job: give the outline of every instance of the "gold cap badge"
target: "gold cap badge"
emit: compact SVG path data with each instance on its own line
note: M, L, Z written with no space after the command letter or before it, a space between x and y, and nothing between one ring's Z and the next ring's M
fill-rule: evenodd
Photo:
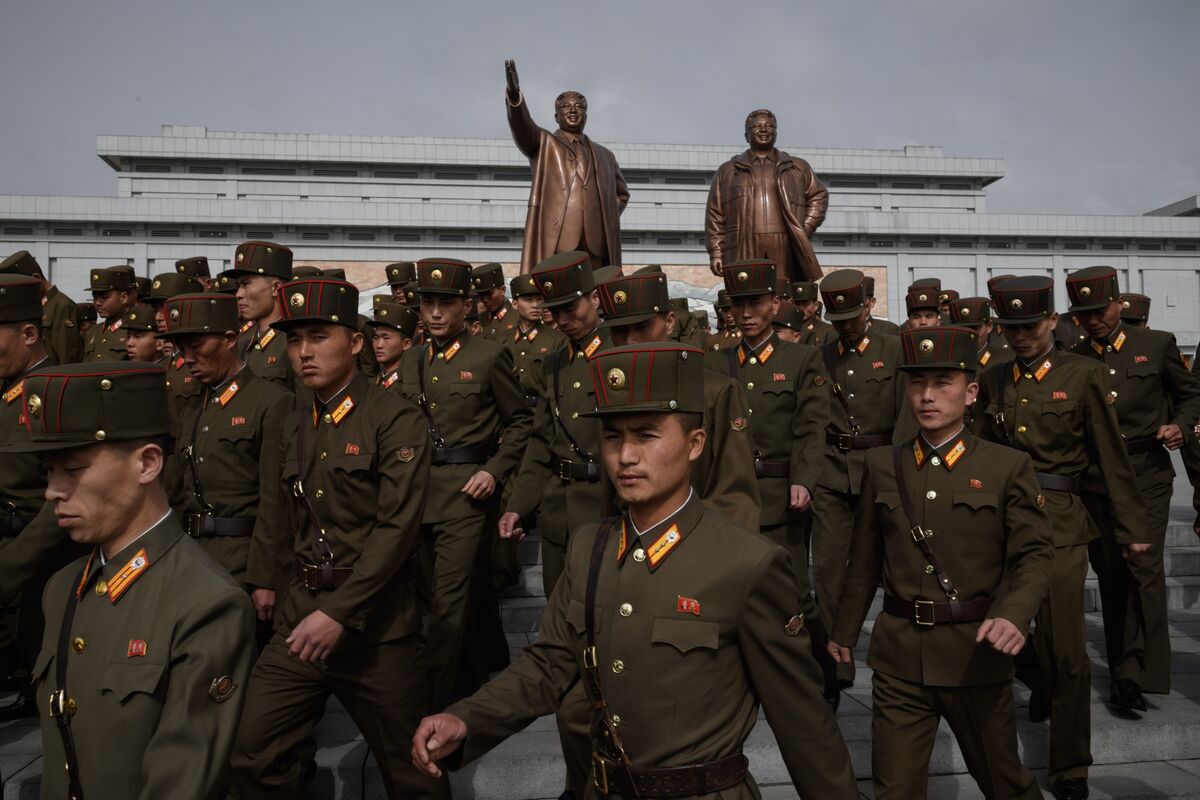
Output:
M748 273L744 271L740 271L742 272L737 273L736 278L738 281L743 283L748 281L749 277Z
M615 390L620 390L624 388L626 384L626 375L620 368L611 368L605 377L610 387Z
M1086 297L1090 296L1092 292L1091 288L1087 286L1080 287L1080 292L1081 296Z
M623 291L619 290L613 294L613 300L615 304L622 305L626 303L628 299L627 293Z
M26 400L29 416L33 418L39 418L41 413L42 405L42 399L36 394L30 394Z
M931 353L934 349L934 344L932 340L928 339L922 339L919 344L919 349L924 353Z
M443 272L439 269L434 269L430 274L431 280L437 281L441 281L443 277Z
M305 297L303 293L297 292L292 294L289 300L289 304L293 307L298 308L303 307L305 303Z
M1014 310L1020 310L1023 306L1023 302L1018 298L1014 298L1010 303L1010 307Z

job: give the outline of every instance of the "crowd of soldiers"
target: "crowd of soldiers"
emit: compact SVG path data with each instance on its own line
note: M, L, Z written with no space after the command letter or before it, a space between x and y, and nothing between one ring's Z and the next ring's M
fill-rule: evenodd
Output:
M1090 665L1085 651L1084 584L1089 562L1099 578L1112 705L1145 714L1145 695L1171 688L1163 552L1173 476L1169 450L1181 448L1193 485L1200 476L1200 386L1169 333L1148 328L1149 298L1120 294L1115 269L1094 266L1067 276L1070 318L1057 316L1051 279L994 275L987 297L961 297L930 279L909 286L902 327L874 316L874 280L855 269L834 270L818 282L788 282L765 260L725 264L714 332L683 298L671 298L663 269L595 268L585 252L556 253L507 284L501 265L436 258L388 265L370 318L359 313L359 291L340 270L295 265L287 246L249 241L237 247L232 269L212 277L204 257L179 260L175 271L140 280L127 265L89 271L92 304L71 303L24 250L0 264L0 555L0 656L7 685L18 697L2 717L42 716L44 797L300 797L315 768L314 729L331 694L345 706L376 758L389 797L449 797L446 769L477 757L542 714L556 714L570 797L756 797L742 747L762 704L795 786L804 797L855 797L854 775L834 714L855 676L853 651L880 584L885 595L870 636L873 776L877 798L923 797L936 727L945 717L986 797L1040 797L1035 780L1018 758L1012 678L1030 685L1029 717L1050 723L1049 782L1057 798L1086 798L1090 748ZM537 528L547 606L537 641L510 665L496 594L518 580L517 543Z

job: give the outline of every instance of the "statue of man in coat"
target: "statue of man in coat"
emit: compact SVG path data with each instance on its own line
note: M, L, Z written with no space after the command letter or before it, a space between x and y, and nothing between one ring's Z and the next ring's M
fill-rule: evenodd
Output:
M583 95L574 91L562 92L555 101L555 119L559 128L552 132L541 128L533 121L520 88L515 62L508 59L505 63L507 83L506 97L508 122L516 145L530 160L533 172L522 251L521 274L530 273L535 265L556 253L577 250L588 252L591 268L621 264L619 218L629 199L628 189L612 152L589 139L583 132L587 119L587 101Z
M761 258L774 262L779 276L792 281L820 281L822 273L810 241L811 236L824 220L828 202L827 190L806 161L775 148L778 124L772 111L761 109L750 113L745 122L745 138L750 148L721 165L710 187L706 216L706 242L713 274L721 275L726 263Z

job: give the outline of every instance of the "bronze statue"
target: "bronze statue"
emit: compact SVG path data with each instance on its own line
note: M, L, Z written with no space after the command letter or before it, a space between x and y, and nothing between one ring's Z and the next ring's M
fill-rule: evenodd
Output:
M522 251L521 274L529 273L537 263L556 253L575 250L587 251L592 268L621 264L619 217L628 202L629 194L615 157L609 150L591 141L583 132L587 119L587 100L582 94L572 91L562 92L555 101L555 119L559 128L553 132L540 128L532 119L521 91L514 61L508 59L505 63L507 82L507 116L515 143L530 160L533 173Z
M706 240L713 274L722 274L725 263L760 258L774 262L779 276L794 281L820 281L822 273L810 241L811 236L824 220L828 202L828 192L807 162L775 148L777 133L776 118L770 110L760 109L750 113L745 122L745 138L750 148L720 166L709 191L706 218Z

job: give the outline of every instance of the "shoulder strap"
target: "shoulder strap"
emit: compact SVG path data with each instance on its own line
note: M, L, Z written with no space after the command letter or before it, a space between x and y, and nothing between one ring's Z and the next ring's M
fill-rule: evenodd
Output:
M560 372L563 352L561 348L551 355L552 363L552 382L550 402L553 415L565 437L571 450L585 461L591 462L595 461L595 456L586 451L580 446L562 417L559 406L558 399L560 384Z
M445 441L436 424L426 397L425 384L425 365L427 354L431 347L431 343L426 343L417 355L417 367L419 387L418 403L427 421L428 430L435 447L445 447Z
M195 449L202 414L207 407L210 390L206 386L201 405L198 408L192 431L191 441L184 451L191 473L193 493L199 503L203 513L212 514L214 509L212 505L207 502L204 496ZM301 420L301 428L303 425L303 420Z
M1005 444L1009 442L1010 438L1005 418L1005 392L1007 371L999 368L994 368L995 378L993 389L995 395L994 399L996 410L994 417L995 423Z
M303 504L309 521L310 531L323 564L331 564L333 560L333 553L325 537L324 529L316 509L305 493L303 483L306 478L307 454L305 445L307 425L307 420L301 415L297 432L297 459L298 477L293 487L293 493Z
M68 697L66 680L73 620L82 589L81 585L87 575L92 560L88 560L78 577L70 586L69 596L58 638L55 660L56 692L51 696L50 713L54 718L63 743L70 794L74 800L84 800L80 777L78 758L70 723L75 702Z
M917 521L911 497L908 491L903 468L903 457L906 447L902 444L893 446L893 462L897 487L906 519L910 526L910 535L929 565L932 567L942 589L951 600L957 599L958 591L928 542L933 533L924 529Z
M742 346L739 342L735 347L727 348L727 361L729 376L736 380L738 376L737 370L738 366L737 359L737 350Z
M833 349L837 343L836 339L821 346L820 349L829 378L832 392L843 408L852 434L857 435L861 429L852 412L847 399L835 372L836 364L833 353Z

